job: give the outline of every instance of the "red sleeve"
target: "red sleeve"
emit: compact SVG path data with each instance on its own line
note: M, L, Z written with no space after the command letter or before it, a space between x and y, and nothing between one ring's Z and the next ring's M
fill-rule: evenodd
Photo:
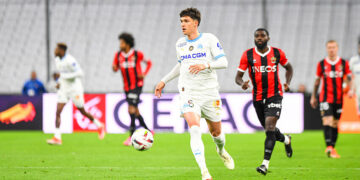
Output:
M116 65L118 68L119 64L118 57L118 52L116 53L115 54L113 62L113 65Z
M238 71L245 72L248 67L248 66L247 51L245 51L242 56L240 62L238 69Z
M320 61L317 65L317 69L316 74L317 77L322 77L323 76L322 67L321 69L321 65Z
M145 71L142 73L145 75L147 75L150 70L152 65L152 61L150 59L146 59L144 56L144 54L140 51L138 51L138 58L140 62L146 62L147 65Z
M349 62L347 61L345 61L345 75L350 75L352 73L349 67Z
M283 66L285 66L288 62L288 60L284 52L280 49L279 50L280 54L280 58L279 63Z

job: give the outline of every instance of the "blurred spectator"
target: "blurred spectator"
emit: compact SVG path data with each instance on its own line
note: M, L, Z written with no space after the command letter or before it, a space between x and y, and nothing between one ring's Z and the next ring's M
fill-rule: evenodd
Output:
M46 86L47 92L54 93L56 93L58 88L57 89L58 84L58 80L60 76L61 75L57 72L54 72L52 75L52 80L49 81Z
M41 95L41 94L46 92L46 90L42 82L37 79L37 75L35 71L32 71L31 74L31 79L26 82L25 83L22 90L22 94L26 96L30 96Z
M306 93L306 86L304 84L300 84L298 88L298 91L296 92L302 93Z

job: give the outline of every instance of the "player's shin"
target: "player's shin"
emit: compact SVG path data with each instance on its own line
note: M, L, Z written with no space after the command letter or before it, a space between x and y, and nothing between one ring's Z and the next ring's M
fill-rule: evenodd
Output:
M221 155L224 149L225 143L225 137L224 133L221 133L220 135L216 137L212 136L213 138L213 140L217 147Z
M130 114L131 122L129 130L130 132L130 136L132 136L136 129L135 120L135 116L136 118L135 114Z
M332 146L332 134L331 136L332 132L330 131L332 131L330 126L325 125L324 128L324 134L326 145L327 146Z
M55 128L54 133L54 137L60 140L61 140L61 133L60 128Z
M284 133L283 135L277 127L275 130L276 141L278 141L282 142L286 144L289 144L290 142L290 141L289 137L284 135Z
M202 172L207 170L206 163L205 164L204 146L201 137L201 130L199 126L197 126L193 125L189 130L191 138L190 139L190 145L195 158L197 163L199 166Z
M334 148L336 143L338 136L338 128L335 128L331 127L331 143Z
M264 154L264 160L262 164L266 166L267 169L269 165L269 161L271 157L276 141L275 131L266 131L265 149Z
M150 130L147 126L142 116L140 114L135 117L139 120L141 126L148 130Z

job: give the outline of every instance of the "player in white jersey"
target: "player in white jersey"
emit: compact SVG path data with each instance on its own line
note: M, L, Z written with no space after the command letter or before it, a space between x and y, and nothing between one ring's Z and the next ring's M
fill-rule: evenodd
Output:
M204 152L204 146L201 137L200 122L200 118L205 118L210 132L217 147L217 151L220 157L228 169L234 169L234 162L232 158L227 152L224 147L225 143L225 136L221 130L221 117L222 105L220 96L218 91L219 87L215 69L225 69L228 63L223 50L218 40L213 34L207 33L199 33L198 28L201 17L200 12L195 8L189 8L184 10L180 14L181 27L185 37L180 38L176 43L176 47L178 63L157 85L155 90L155 94L159 99L161 96L161 92L167 82L179 76L178 87L180 93L181 113L190 127L189 131L191 136L190 143L191 148L202 174L202 179L212 179L210 174L206 166Z
M69 100L71 100L81 113L94 123L98 127L99 131L99 138L103 139L105 135L105 125L95 118L89 113L85 111L84 107L84 103L83 88L80 78L83 76L83 72L75 58L68 53L66 53L67 45L63 43L58 43L55 52L55 60L56 68L60 75L57 86L58 90L57 94L58 98L57 108L56 115L56 126L54 136L52 139L47 140L48 144L58 145L62 144L60 128L61 119L60 118L61 113L64 107Z
M349 63L350 69L352 72L354 76L354 80L355 80L353 84L354 88L353 86L351 89L352 90L356 89L355 90L357 96L358 114L360 117L360 38L359 36L358 45L358 54L355 56L354 56L351 58Z

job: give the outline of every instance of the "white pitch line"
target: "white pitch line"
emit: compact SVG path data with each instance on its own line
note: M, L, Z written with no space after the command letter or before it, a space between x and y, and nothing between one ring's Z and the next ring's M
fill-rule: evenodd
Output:
M140 169L159 170L163 170L161 169L168 170L187 169L191 170L194 169L198 169L198 167L108 167L104 166L86 167L62 167L58 166L50 167L43 167L39 166L41 167L0 167L0 169L75 169L73 168L82 169L119 169L123 170L130 169ZM309 168L295 167L291 168L271 167L271 169L278 169L297 170L316 170L320 169L333 170L360 170L360 168ZM241 168L236 168L239 169L253 169L256 167L239 167ZM210 169L222 169L225 167L207 167Z

